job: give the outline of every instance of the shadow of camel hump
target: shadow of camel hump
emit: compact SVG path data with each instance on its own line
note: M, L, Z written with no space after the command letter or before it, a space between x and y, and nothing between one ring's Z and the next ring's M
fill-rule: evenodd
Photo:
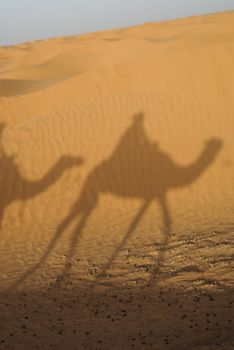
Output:
M172 223L167 196L168 192L172 189L187 186L197 180L213 162L222 146L222 142L218 139L212 139L208 141L202 151L194 161L189 166L182 166L173 161L170 156L160 150L159 145L150 141L145 132L144 127L144 116L142 112L134 116L132 124L125 132L110 157L99 164L89 173L85 180L79 196L68 214L59 226L54 237L51 241L39 263L26 273L21 280L22 281L30 274L36 271L47 258L64 231L78 216L81 219L73 232L69 248L65 269L62 276L65 276L72 264L72 260L79 240L87 221L95 208L97 207L99 198L101 194L109 193L115 196L129 198L137 198L142 200L142 205L125 234L121 243L114 251L111 257L102 272L104 273L111 265L122 248L130 237L149 206L154 200L158 200L161 207L164 225L164 242L161 254L158 259L158 266L163 260L163 255L164 249L168 241Z
M4 123L0 123L0 178L1 182L0 191L0 229L1 227L1 219L3 218L4 212L7 206L13 202L17 200L24 201L37 196L46 190L57 181L66 170L79 165L83 164L83 159L79 157L64 156L60 158L50 170L41 179L37 180L31 181L23 177L17 164L15 160L16 156L9 156L6 152L3 146L1 141L3 132L6 127Z

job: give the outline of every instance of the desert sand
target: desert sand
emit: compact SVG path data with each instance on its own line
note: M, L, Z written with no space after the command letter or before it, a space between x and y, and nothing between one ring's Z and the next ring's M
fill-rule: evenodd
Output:
M234 12L228 12L93 33L78 36L55 38L0 48L0 296L0 349L179 349L234 349L233 305L234 271L234 84Z

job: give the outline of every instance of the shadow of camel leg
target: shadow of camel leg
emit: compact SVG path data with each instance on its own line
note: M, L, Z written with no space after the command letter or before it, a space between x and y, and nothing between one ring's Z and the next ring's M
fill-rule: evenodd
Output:
M0 208L0 229L1 231L2 226L3 212Z
M149 284L153 284L154 283L159 272L163 265L165 257L165 254L169 240L170 233L171 227L171 220L170 215L168 202L166 198L167 197L162 197L158 199L162 210L163 220L164 229L163 230L163 242L162 247L160 250L157 261L157 266L155 266L151 274L151 276L149 280Z
M104 268L101 273L101 275L105 275L106 273L110 268L112 264L116 258L119 252L122 250L126 243L130 238L135 229L139 222L142 217L149 206L151 202L150 200L146 200L136 216L129 227L125 235L120 244L116 249L110 258L108 262L104 267Z
M72 260L75 255L75 252L77 248L79 242L82 237L83 230L85 226L87 221L93 210L92 208L91 210L90 210L82 215L79 223L75 230L73 231L73 235L70 243L70 247L67 255L67 259L65 267L63 272L58 278L60 281L65 279L65 278L69 276L69 271L71 270L72 266Z
M73 210L64 220L59 226L56 233L54 237L49 244L49 245L46 250L39 262L33 267L29 269L25 273L17 282L10 287L9 292L13 291L14 290L20 286L28 277L37 271L48 258L51 252L55 246L57 242L66 228L74 219L77 215L77 214L76 210Z

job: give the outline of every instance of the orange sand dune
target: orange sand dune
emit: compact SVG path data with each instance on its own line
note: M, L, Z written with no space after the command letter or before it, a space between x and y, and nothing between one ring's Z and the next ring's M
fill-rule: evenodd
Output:
M233 208L234 204L233 139L233 63L234 48L231 27L233 12L208 16L130 28L125 30L102 32L80 37L53 39L43 42L35 42L2 49L10 54L8 60L16 67L23 56L27 58L23 68L1 73L0 88L2 169L1 212L2 247L1 262L7 268L2 277L8 278L11 270L16 274L22 273L28 263L20 257L33 254L32 260L37 260L43 253L47 243L56 235L56 231L66 217L72 216L69 225L78 222L80 213L85 213L89 216L84 228L83 248L80 254L106 260L116 245L126 238L126 244L135 240L159 242L163 239L162 226L166 225L176 238L188 232L208 232L231 230L234 225ZM62 162L60 171L54 174L50 169L65 156L84 159L81 167L71 167ZM147 208L128 239L124 235L131 221L144 203ZM68 236L74 229L66 227L57 241L75 239ZM31 182L42 181L35 194ZM36 244L38 252L31 252L29 246ZM34 64L35 52L42 62ZM9 67L3 53L3 67ZM91 243L95 238L101 249ZM51 50L54 56L48 59ZM9 260L9 252L13 258Z
M229 287L233 286L233 272L230 258L233 254L234 209L234 52L233 12L158 23L149 23L142 26L71 37L31 42L15 46L0 48L0 183L0 277L2 290L37 290L50 284L60 277L73 276L73 280L115 285L141 283L187 286L199 280L211 280Z

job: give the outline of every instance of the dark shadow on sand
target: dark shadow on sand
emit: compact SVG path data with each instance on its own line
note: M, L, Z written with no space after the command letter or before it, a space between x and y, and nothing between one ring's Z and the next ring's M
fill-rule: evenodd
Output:
M0 79L0 97L12 97L17 96L24 95L44 89L59 83L61 81L59 80L33 80L13 79Z
M136 198L142 201L141 207L130 225L120 245L116 247L111 257L103 269L102 274L104 275L111 266L120 251L131 237L139 222L153 201L157 200L160 205L164 224L162 248L151 277L151 282L154 282L162 264L163 264L164 254L172 228L172 220L168 201L167 197L170 190L177 189L190 185L198 179L209 167L212 164L221 148L222 144L221 140L214 138L207 141L199 155L191 164L184 166L177 164L168 154L163 152L157 143L152 143L148 138L144 129L144 115L140 113L134 116L132 123L123 135L110 157L99 164L88 174L80 194L77 200L73 205L69 213L60 224L46 251L39 262L35 267L27 271L20 280L15 284L13 289L23 282L29 275L33 273L45 262L66 228L75 220L79 218L79 222L76 228L73 232L67 257L66 265L61 277L66 277L72 265L73 258L84 228L92 213L98 205L100 195L107 193L124 198Z
M27 292L19 292L4 294L0 294L1 301L0 308L1 349L48 349L55 348L59 350L68 349L161 349L179 350L198 349L233 349L234 343L233 320L234 292L233 288L224 287L220 289L214 289L209 286L201 288L190 283L188 288L176 286L170 286L170 288L159 288L159 287L139 289L126 287L122 285L100 290L90 289L89 285L80 286L73 283L64 289L57 285L51 288Z
M2 141L3 132L6 127L5 123L0 123L0 230L1 228L1 224L4 213L8 205L15 201L25 201L31 198L35 197L39 195L45 191L59 179L66 170L79 165L83 164L83 159L79 157L75 157L67 156L61 157L55 165L50 169L48 173L44 175L41 179L31 181L25 178L21 173L18 165L16 161L17 156L13 155L8 155L3 146Z

